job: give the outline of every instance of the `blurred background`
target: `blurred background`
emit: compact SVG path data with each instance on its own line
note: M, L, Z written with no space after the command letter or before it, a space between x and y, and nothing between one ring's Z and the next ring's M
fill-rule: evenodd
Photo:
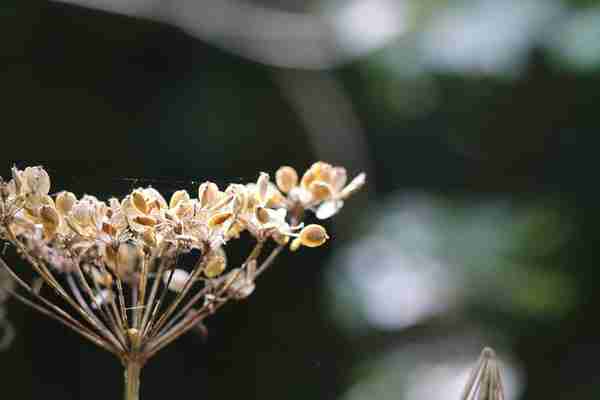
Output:
M282 256L248 301L228 307L208 321L208 338L190 334L161 352L143 371L142 399L150 400L168 397L217 399L456 400L483 345L493 346L500 355L508 400L591 399L600 396L597 361L600 356L600 292L596 289L599 212L599 192L593 177L598 111L593 99L600 93L600 0L70 0L66 2L3 0L0 5L1 114L0 175L8 176L10 166L45 165L56 188L100 196L123 195L135 187L152 185L167 195L180 187L193 191L206 178L221 183L255 180L259 171L272 172L285 163L302 171L318 158L346 166L352 174L368 172L368 186L327 226L334 239L325 247ZM120 399L122 367L114 359L56 323L8 299L4 308L15 339L0 355L1 397L8 399Z

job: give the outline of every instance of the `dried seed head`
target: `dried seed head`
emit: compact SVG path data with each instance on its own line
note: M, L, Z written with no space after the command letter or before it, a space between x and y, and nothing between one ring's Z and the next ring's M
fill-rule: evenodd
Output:
M320 246L326 242L329 237L326 231L322 226L316 224L312 224L303 228L300 233L299 239L301 244L307 247L316 247Z
M278 187L282 192L287 193L293 189L298 183L298 175L296 171L293 167L287 166L282 166L277 170L276 175L276 182Z

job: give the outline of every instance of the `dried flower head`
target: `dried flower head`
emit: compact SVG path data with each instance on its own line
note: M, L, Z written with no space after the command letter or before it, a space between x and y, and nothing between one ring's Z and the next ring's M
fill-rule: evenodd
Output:
M246 184L231 184L223 189L208 181L201 184L195 197L184 190L178 190L167 199L153 187L137 188L123 198L104 201L88 194L79 198L67 190L50 197L50 178L42 167L13 168L11 181L0 180L0 239L10 243L31 266L37 278L30 283L0 258L0 270L19 286L20 292L10 289L15 298L64 324L99 346L115 354L124 364L141 366L158 351L186 332L203 324L203 320L231 300L243 300L255 291L257 277L267 269L290 240L292 251L300 246L315 247L323 245L329 237L322 226L313 224L305 227L301 220L307 210L316 212L318 218L326 218L338 212L345 199L365 182L363 173L346 186L346 169L318 161L299 179L293 167L281 167L276 174L276 184L272 183L268 173L260 173L256 181ZM240 238L244 231L256 242L254 248L241 265L229 267L225 250L229 242ZM268 248L271 255L262 257ZM182 265L181 258L190 264Z
M484 348L480 356L477 364L471 373L462 395L461 400L504 400L504 391L497 358L495 352L490 348Z

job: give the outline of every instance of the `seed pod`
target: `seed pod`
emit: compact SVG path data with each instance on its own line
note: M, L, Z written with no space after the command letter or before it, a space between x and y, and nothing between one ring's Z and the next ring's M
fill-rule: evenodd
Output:
M334 192L338 192L343 189L347 181L347 173L345 168L341 167L335 167L332 169L331 180L331 184Z
M149 207L145 197L141 191L139 190L135 190L131 195L131 202L135 209L139 212L143 214L148 214L149 210Z
M57 210L61 215L65 215L69 213L73 207L73 206L77 200L76 196L72 192L63 191L58 194L55 201Z
M332 190L331 186L327 183L322 181L313 181L309 186L309 190L312 194L314 200L321 201L331 198L332 194Z
M282 166L277 170L276 175L276 182L278 187L282 192L287 193L298 184L298 175L296 171L293 167L287 166Z
M58 213L53 207L45 205L41 207L40 212L40 216L43 227L44 235L46 239L50 239L54 237L60 223L60 218Z
M255 212L256 218L261 224L265 224L269 222L271 218L269 213L267 209L263 207L258 207Z
M208 227L212 229L219 227L234 215L230 212L222 212L214 215L208 220Z
M216 203L220 196L220 192L217 185L214 183L208 181L201 184L198 189L198 198L201 208L206 208L211 206Z
M220 275L225 270L226 266L226 259L225 254L223 250L219 248L219 249L210 255L209 254L209 259L204 269L204 273L206 277L210 278L214 278Z
M326 242L329 237L326 231L322 226L316 224L312 224L305 227L301 230L299 238L301 244L307 247L316 247L320 246Z
M49 193L50 187L50 178L46 171L40 166L33 167L28 167L23 171L22 176L25 183L28 188L32 194L39 195L45 195Z
M107 272L103 272L97 269L92 267L89 272L93 280L98 283L98 284L104 286L109 287L113 284L113 279L111 274Z
M138 216L134 218L135 222L141 225L148 226L154 226L157 224L157 220L154 218L150 216Z
M186 202L190 200L190 197L186 190L181 190L174 192L170 199L169 208L173 209L182 202Z
M261 172L259 177L257 181L256 192L257 197L260 204L265 204L267 200L267 195L269 187L269 179L270 181L269 175L263 172Z

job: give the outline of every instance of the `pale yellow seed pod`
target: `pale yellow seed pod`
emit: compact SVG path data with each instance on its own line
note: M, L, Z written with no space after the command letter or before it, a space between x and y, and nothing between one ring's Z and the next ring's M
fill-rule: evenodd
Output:
M276 182L278 187L282 192L287 193L295 187L298 183L298 175L296 171L293 167L287 166L282 166L277 170L276 175Z
M314 173L315 179L327 182L329 182L332 180L333 170L333 166L324 162L320 161L313 164L310 169Z
M298 238L301 244L307 247L316 247L320 246L326 242L329 237L326 231L322 226L316 224L312 224L307 226L302 229Z
M60 218L58 213L55 208L45 205L40 208L40 216L43 227L44 235L47 239L54 237L60 223Z
M263 172L261 172L259 177L257 181L256 192L259 203L262 204L266 203L267 199L267 195L269 187L269 183L270 179L268 174Z
M226 258L224 257L224 253L220 253L214 255L210 257L204 269L204 273L207 278L214 278L222 274L226 267Z
M212 229L219 227L234 215L230 212L220 212L222 213L217 213L210 217L208 221L208 227Z
M332 194L332 190L331 186L327 183L323 181L314 181L309 185L308 189L312 194L314 200L321 201L331 198Z
M180 190L173 193L170 200L169 207L170 209L174 209L176 206L182 202L186 202L190 200L190 197L186 190Z
M269 213L268 210L263 207L257 207L255 213L257 219L261 224L265 224L269 222L271 218Z
M65 215L69 213L77 200L76 196L72 192L63 191L58 194L55 201L57 210L61 215Z
M134 206L136 210L144 214L148 214L149 210L149 207L144 195L141 191L135 190L131 195L131 202L133 206Z
M220 192L218 187L215 183L207 181L201 184L198 189L198 198L201 208L206 208L211 206L216 203L220 196Z
M50 178L46 171L40 166L33 167L28 167L24 170L22 175L31 193L39 195L45 195L49 193L50 187Z
M146 226L154 226L157 224L157 220L154 218L150 216L138 216L134 218L134 222L141 225Z

